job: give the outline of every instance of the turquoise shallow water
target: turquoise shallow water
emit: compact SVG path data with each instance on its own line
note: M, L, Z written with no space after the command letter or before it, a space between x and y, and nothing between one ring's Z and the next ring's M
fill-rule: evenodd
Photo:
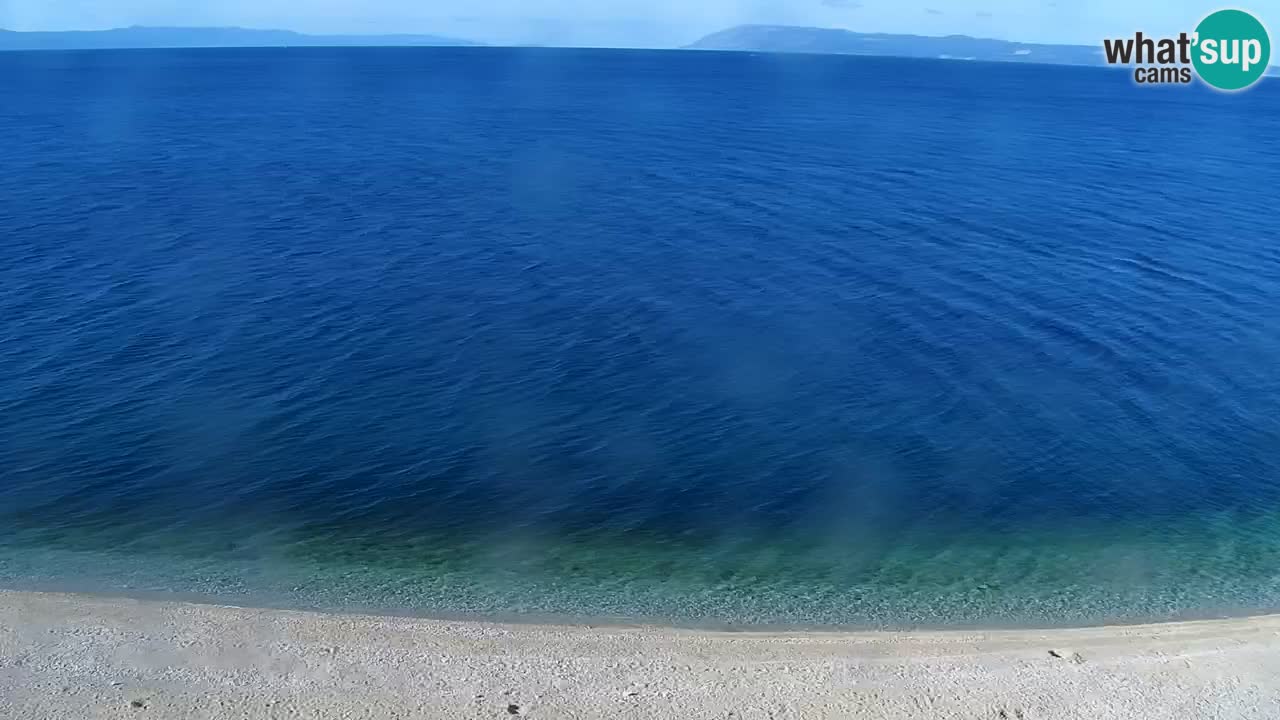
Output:
M1102 69L839 57L470 48L233 50L2 54L0 70L0 252L0 586L180 594L253 603L491 616L650 619L705 625L828 625L1083 624L1270 610L1280 607L1280 253L1267 189L1280 183L1280 97L1269 83L1232 97L1199 88L1142 88Z
M1280 609L1280 581L1274 575L1280 556L1276 516L1217 515L1190 527L1062 528L1018 536L1018 547L1001 537L975 533L921 537L909 532L877 545L853 544L848 537L733 537L713 544L703 540L639 539L627 533L581 541L551 540L521 533L459 543L448 538L423 536L397 543L376 537L362 543L342 536L304 540L246 529L229 543L228 528L115 546L104 536L52 543L40 538L8 547L0 560L0 581L7 587L169 595L246 604L474 617L609 621L647 620L697 626L876 627L1083 625L1239 614Z

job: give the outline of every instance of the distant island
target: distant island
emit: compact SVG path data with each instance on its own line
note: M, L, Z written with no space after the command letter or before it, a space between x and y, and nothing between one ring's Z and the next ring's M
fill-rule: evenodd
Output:
M842 29L769 25L742 25L713 33L679 49L703 50L884 56L1078 65L1105 65L1102 47L1026 43L958 35L936 37L905 34L863 33ZM134 26L113 29L82 31L15 31L0 29L0 51L229 47L481 46L485 43L459 38L429 34L308 34L287 30L232 27L170 27ZM1280 75L1280 65L1268 67L1268 75Z
M442 36L410 34L380 35L311 35L286 30L252 29L233 27L210 28L192 27L133 27L94 31L23 32L0 30L0 50L69 50L92 49L230 47L363 46L471 46L481 44L466 40Z
M1104 63L1101 46L1052 45L1023 43L958 35L938 37L898 34L860 33L847 30L806 27L756 25L744 25L713 33L688 46L688 49L889 56L1082 65L1098 65Z

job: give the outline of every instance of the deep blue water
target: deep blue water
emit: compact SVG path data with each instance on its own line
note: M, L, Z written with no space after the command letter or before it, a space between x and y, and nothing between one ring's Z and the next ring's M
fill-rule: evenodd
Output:
M1280 184L1280 86L1271 81L1238 96L1196 88L1142 89L1111 70L910 60L705 53L472 49L293 49L0 54L0 586L245 595L259 602L458 613L648 617L682 622L835 624L1080 623L1280 608L1280 252L1274 195Z

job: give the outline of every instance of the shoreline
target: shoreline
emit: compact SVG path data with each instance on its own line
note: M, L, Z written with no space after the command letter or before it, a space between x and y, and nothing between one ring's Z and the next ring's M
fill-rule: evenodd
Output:
M35 583L31 584L0 584L0 593L71 596L107 600L124 600L257 610L312 613L324 615L399 618L444 622L531 626L579 627L603 629L621 629L641 627L736 634L747 633L882 633L1048 631L1130 628L1186 623L1280 617L1280 609L1217 609L1187 610L1169 615L1150 617L1118 617L1082 622L1063 621L1039 623L1013 621L1003 624L980 620L912 624L876 623L872 622L840 624L733 621L657 616L640 616L529 612L489 613L372 605L329 606L285 599L274 600L249 593L239 595L184 591L94 587L89 584L65 583Z
M899 631L713 631L650 625L602 626L497 622L257 608L41 592L0 591L0 716L39 718L171 717L176 718L411 717L416 718L551 717L738 718L878 717L1035 718L1240 716L1280 716L1280 615L1087 628Z

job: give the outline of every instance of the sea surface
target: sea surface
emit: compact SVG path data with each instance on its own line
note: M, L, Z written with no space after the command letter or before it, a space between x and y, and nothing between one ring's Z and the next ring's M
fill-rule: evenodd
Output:
M637 619L716 626L1051 625L1144 620L1280 609L1280 80L1232 96L1197 87L1141 88L1122 70L896 59L594 50L378 48L0 53L0 586L188 596L262 604L452 615Z

